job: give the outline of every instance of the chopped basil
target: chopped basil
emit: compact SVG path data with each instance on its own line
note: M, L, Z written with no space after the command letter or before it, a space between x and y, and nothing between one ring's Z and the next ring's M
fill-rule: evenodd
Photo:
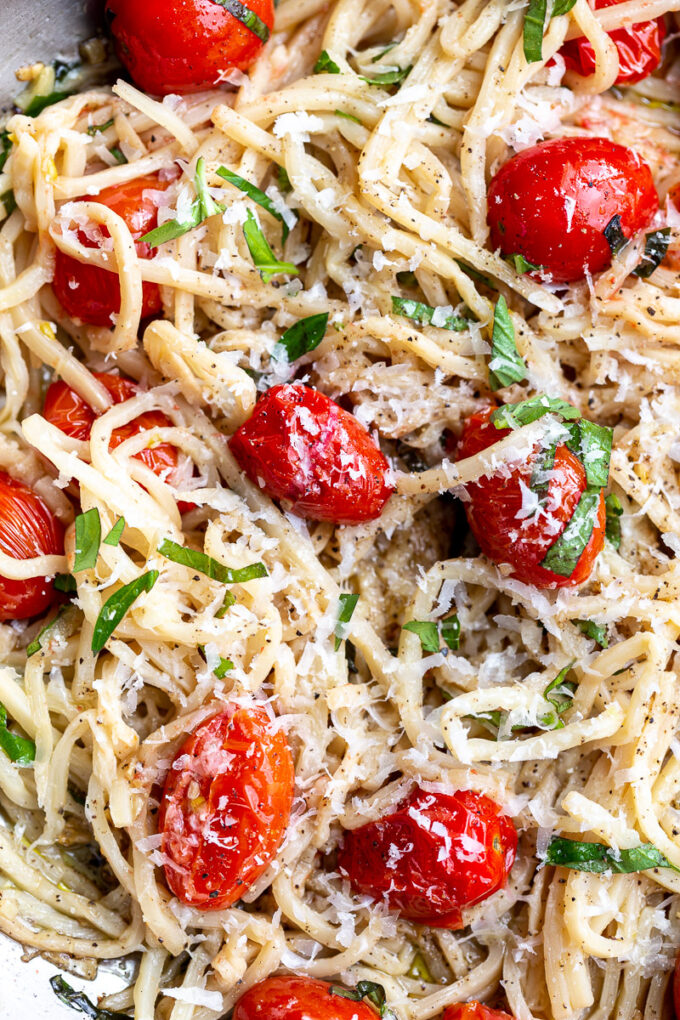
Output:
M582 418L579 422L569 428L571 438L567 445L581 461L585 469L587 486L591 488L602 488L607 484L609 477L609 468L614 430L606 426L602 426Z
M335 115L336 115L354 122L358 124L362 123L360 119L353 115L337 109L333 111Z
M529 0L529 4L524 16L523 39L523 49L526 60L530 63L542 60L542 45L547 7L547 0Z
M563 15L570 12L575 5L576 0L555 0L551 13L551 17L555 17Z
M0 748L9 758L13 763L22 767L29 767L34 763L36 750L35 743L31 740L14 733L7 728L7 712L5 706L0 702Z
M124 517L120 517L103 540L104 544L114 547L118 545L122 536L126 523Z
M361 76L361 80L371 86L386 86L401 84L412 70L412 64L405 68L396 68L392 70L376 74L371 77Z
M445 314L442 309L433 307L415 300L398 297L393 295L391 299L393 313L411 319L420 325L432 325L436 327L453 331L461 331L466 329L470 321L458 316Z
M282 166L277 166L277 179L280 190L285 193L292 191L292 186L286 169Z
M9 190L0 195L0 201L3 205L5 217L9 217L14 212L17 207L16 199L12 190Z
M600 498L600 490L594 491L586 489L582 494L574 512L565 529L550 548L540 564L545 569L564 577L569 577L573 572L592 534L597 514Z
M581 417L580 411L572 405L558 398L552 398L545 395L538 395L515 404L506 404L496 409L492 414L490 419L497 429L510 428L518 428L531 423L550 413L558 414L566 420L575 420Z
M259 39L264 43L268 41L270 34L269 28L257 14L238 0L212 0L216 3L223 7L235 18L255 35Z
M119 164L125 164L129 161L118 147L115 146L110 149L110 153Z
M340 74L342 69L332 60L327 51L323 50L320 55L314 67L314 73L321 73Z
M267 576L267 569L263 563L257 562L241 568L229 568L204 553L184 547L169 539L164 539L157 551L167 559L180 564L205 575L212 579L224 584L242 583Z
M84 993L75 991L65 980L62 975L56 974L50 980L50 984L54 993L62 1003L83 1014L91 1020L133 1020L129 1015L96 1007Z
M73 569L73 574L85 569L95 568L101 542L101 522L98 509L94 507L83 514L78 515L75 520L75 555Z
M315 349L322 342L328 323L329 313L321 313L301 319L288 329L274 347L271 356L274 360L292 362Z
M633 271L634 275L645 279L649 277L663 261L668 250L670 239L670 226L646 234L645 245L641 263Z
M498 299L495 307L492 334L491 349L491 359L489 363L489 385L493 391L527 379L527 372L526 365L516 346L514 329L505 298L502 294Z
M623 232L621 224L621 218L619 214L615 214L610 220L605 227L603 233L613 255L617 255L627 243L628 239Z
M215 614L215 618L221 619L225 616L229 608L236 603L237 600L231 591L227 590L220 608Z
M608 646L607 630L605 625L597 624L594 621L585 619L577 619L570 621L577 626L585 636L594 641L602 648L606 649Z
M581 871L598 874L610 871L617 873L631 873L659 867L669 868L678 871L653 844L643 844L634 848L614 850L602 844L572 840L561 837L555 837L548 846L543 859L545 863Z
M375 55L371 60L371 63L376 63L384 56L398 45L398 42L392 42Z
M37 77L32 80L15 100L15 104L27 117L35 117L47 107L60 101L77 91L81 83L82 73L82 66L77 63L69 64L58 60L52 65L45 65Z
M620 518L623 513L623 508L619 499L614 493L610 493L605 499L606 516L605 537L616 550L620 549L621 539L621 523Z
M387 1005L385 992L383 986L371 981L363 980L358 982L354 989L348 989L342 986L331 985L329 993L358 1002L366 998L378 1009L381 1020L396 1020L395 1014Z
M53 627L63 614L64 607L62 607L50 621L43 626L34 640L27 646L26 651L27 657L31 657L42 649L42 640L45 634Z
M101 124L96 124L90 125L87 129L87 135L93 136L104 132L114 125L114 119L112 118L107 121Z
M345 637L347 628L346 626L351 620L359 598L359 594L341 593L339 597L340 609L337 623L335 629L335 639L334 650L338 651L342 641Z
M205 175L205 163L204 158L200 157L197 162L194 178L194 185L196 193L196 198L192 203L186 220L173 219L146 233L139 240L153 247L157 247L161 244L179 237L193 229L210 217L224 211L224 206L220 203L215 202L209 193Z
M530 483L530 487L532 491L538 494L543 494L547 493L552 476L558 443L556 440L544 450L540 451L535 460L533 465Z
M4 130L0 132L0 172L4 169L5 164L10 155L13 144L10 137L10 132Z
M461 625L458 617L455 613L442 621L441 626L441 636L450 650L458 650L460 646Z
M273 202L265 192L242 177L222 165L217 169L216 173L225 180L242 191L257 204L268 212L273 218L282 223L282 243L285 243L289 233L289 228L282 215L276 208Z
M419 638L423 652L436 653L440 651L440 627L441 629L441 637L450 650L457 650L460 645L460 623L456 613L442 621L440 626L437 622L412 620L403 625L403 629L416 634Z
M100 652L134 602L145 592L150 592L158 579L159 573L156 569L145 573L133 581L125 585L109 597L101 609L94 627L91 648L94 653Z
M75 578L70 574L57 574L54 580L54 588L58 591L67 594L73 594L77 592L77 586Z
M223 679L229 671L234 668L234 663L229 659L220 656L218 664L212 669L213 675L218 679ZM199 651L205 660L206 657L205 646L199 644Z
M472 279L484 284L493 290L497 290L498 288L489 277L483 274L473 267L469 266L459 259L454 260L461 270Z
M296 275L300 272L294 264L277 260L262 231L252 211L248 209L246 221L243 225L243 231L246 242L255 266L260 272L263 282L268 283L273 276L285 273Z
M526 259L521 253L513 253L513 254L506 256L506 260L513 265L517 273L522 274L534 271L539 271L544 268L540 265L534 264Z
M554 708L558 716L560 715L570 707L573 701L573 695L576 689L576 685L571 682L567 682L566 678L575 663L572 661L563 668L557 675L547 686L544 691L543 696Z

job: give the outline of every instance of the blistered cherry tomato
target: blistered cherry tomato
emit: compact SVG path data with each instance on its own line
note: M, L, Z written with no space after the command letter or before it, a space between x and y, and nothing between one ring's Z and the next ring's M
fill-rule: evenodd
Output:
M619 71L615 84L624 85L634 84L649 76L660 65L662 44L666 33L664 18L659 18L616 29L608 33L615 45L619 55ZM595 72L596 66L595 54L592 46L585 36L566 41L560 51L568 69L573 70L583 76L590 76ZM593 7L597 10L623 3L626 0L595 0Z
M5 472L0 470L0 548L7 556L20 560L46 555L64 554L64 527L34 491ZM24 580L14 580L0 576L0 620L25 619L44 613L55 600L55 592L53 582L45 577L37 577Z
M563 443L557 447L552 471L545 500L545 509L526 517L525 496L530 487L533 465L540 449L529 457L525 465L511 466L466 487L470 500L464 504L469 524L484 554L497 563L509 563L513 568L513 577L540 588L572 586L583 583L590 575L595 559L603 547L606 515L604 498L601 493L595 527L572 573L567 577L555 573L540 566L541 561L567 525L586 486L585 470L579 459ZM469 457L487 448L510 433L509 429L497 429L490 420L492 408L471 416L466 422L457 451L457 459Z
M417 788L393 813L346 833L338 861L340 873L348 877L355 890L379 899L385 897L389 905L410 920L436 927L456 929L462 926L461 909L479 902L504 886L515 858L517 837L513 824L496 803L484 795L468 790L457 791L451 794L433 793Z
M647 227L658 208L658 198L649 167L632 150L603 138L572 137L548 141L522 151L505 163L492 179L488 194L488 220L492 250L500 248L503 255L521 254L530 262L541 267L555 282L564 283L581 279L588 273L596 273L611 265L612 250L603 231L617 214L622 232L627 239Z
M243 424L229 441L230 449L244 472L271 497L286 501L294 514L314 520L329 520L339 524L358 524L378 517L393 490L389 480L389 465L366 429L357 419L319 391L300 385L285 384L273 387L260 398L250 419Z
M465 1003L457 1004L448 1007L443 1011L442 1020L515 1020L512 1016L506 1012L490 1008L483 1004L475 1001Z
M678 956L675 967L673 983L673 997L676 1020L680 1020L680 956Z
M214 86L231 69L246 70L258 56L263 46L263 39L215 0L106 0L106 15L116 46L118 56L139 88L152 94L189 93ZM266 27L260 34L266 37L274 22L274 0L244 0L244 12L255 14Z
M91 325L108 327L112 325L112 316L120 311L121 298L118 274L90 264L82 263L57 249L53 289L60 303L70 317ZM88 195L78 200L103 204L122 217L135 240L156 227L158 207L152 194L167 188L170 181L154 175L143 177L102 190L98 195ZM161 309L160 291L156 283L142 282L142 318L157 314ZM98 247L101 240L110 236L106 227L92 225L92 229L78 228L78 242L89 248ZM147 243L136 242L136 250L139 258L152 258L156 252Z
M89 440L92 427L98 415L84 399L62 380L51 383L46 393L43 416L68 436L83 441ZM176 481L181 485L181 478L174 478L178 468L178 450L168 443L160 443L140 451L135 456L158 476L165 477L172 484ZM112 431L110 448L115 448L126 440L146 430L173 426L170 418L161 411L154 410L143 413L125 425ZM121 403L135 396L140 388L128 378L107 373L93 373L107 389L115 404ZM178 507L182 514L193 508L194 504L179 501Z
M217 910L233 904L263 874L275 856L287 828L294 790L294 767L288 742L282 730L275 730L263 708L232 705L200 724L179 750L168 773L159 810L158 825L162 837L161 852L166 855L165 874L169 888L183 902L202 910Z
M249 989L236 1003L233 1013L233 1020L376 1020L376 1012L366 1003L353 1001L331 992L331 984L321 980L297 975L281 975L268 978Z

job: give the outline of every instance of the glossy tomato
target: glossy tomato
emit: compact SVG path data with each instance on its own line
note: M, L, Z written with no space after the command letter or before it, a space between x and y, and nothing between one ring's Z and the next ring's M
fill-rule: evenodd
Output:
M471 500L465 504L468 522L484 554L497 563L509 563L513 568L513 577L540 588L572 586L583 583L590 575L595 559L604 546L606 512L603 495L601 495L595 527L572 574L566 578L540 566L541 561L567 525L586 486L585 470L578 458L563 444L557 447L553 469L545 499L545 509L527 518L524 495L530 486L533 465L538 448L525 464L485 477L466 487ZM497 430L490 420L492 408L470 416L465 425L457 451L458 460L474 455L509 434L509 429Z
M182 902L202 910L216 910L232 905L267 868L275 856L287 828L294 790L294 766L285 733L274 729L264 709L256 706L247 708L231 705L199 725L179 750L167 775L158 818L167 885Z
M268 978L249 989L236 1003L233 1013L233 1020L376 1020L377 1013L366 1003L353 1001L332 992L330 983L305 976L281 975Z
M64 527L34 491L5 472L0 470L0 548L6 555L19 560L45 555L64 554ZM0 620L26 619L44 613L55 600L55 592L52 580L42 577L19 580L0 577Z
M254 14L265 27L253 30L214 0L106 0L106 14L115 43L118 56L139 88L152 94L187 93L214 87L230 69L246 70L260 53L264 42L259 35L267 36L274 23L274 0L247 0L243 5L245 18Z
M92 265L82 263L57 249L53 289L61 305L71 318L96 326L111 327L112 315L119 313L121 301L120 287L117 273ZM88 195L78 200L103 204L122 217L135 240L156 226L158 206L156 193L169 187L170 179L163 180L153 174L102 190L98 195ZM156 284L144 282L142 286L143 295L142 318L157 314L161 309L160 291ZM110 236L107 229L93 224L91 229L78 229L78 241L86 247L98 247L104 239ZM156 252L148 244L137 242L136 249L139 258L152 258Z
M357 524L379 517L393 489L389 479L389 465L368 432L356 418L319 391L300 385L273 386L260 398L250 419L229 440L230 449L244 472L271 497L286 501L294 514L314 520L329 520L339 524Z
M504 886L515 858L517 836L512 822L491 799L474 791L464 790L449 794L433 793L417 788L393 813L346 833L338 861L340 873L348 877L355 890L382 899L408 919L435 927L456 929L462 926L461 908L475 904Z
M675 967L673 983L673 994L675 1014L676 1020L680 1020L680 956L678 956Z
M483 1004L475 1001L465 1003L457 1004L448 1007L443 1011L442 1020L515 1020L512 1016L506 1012L490 1008Z
M491 182L488 194L488 219L491 247L507 256L518 253L550 275L554 282L566 283L603 270L611 263L612 251L604 232L614 217L619 215L621 230L627 239L648 226L658 208L658 198L649 167L632 150L603 138L572 137L548 141L520 152L503 165Z
M46 394L43 414L46 419L70 437L83 441L88 441L97 413L85 400L62 380L50 384ZM142 450L135 456L159 477L166 477L172 484L175 480L180 484L181 478L174 479L178 469L178 450L168 443L160 443ZM154 410L144 413L125 425L113 430L111 438L111 448L115 448L123 442L145 430L172 426L172 421L162 412ZM126 401L139 392L139 387L128 378L108 373L94 373L95 377L103 384L116 404ZM194 504L179 501L178 506L182 514L194 508Z
M659 18L654 20L637 23L633 25L616 29L608 33L615 45L619 56L619 71L615 84L624 85L634 84L649 76L661 63L661 50L666 32L664 18ZM566 42L560 50L568 69L573 70L583 76L591 76L596 68L596 59L592 45L584 36ZM623 3L626 0L595 0L593 7L597 10Z

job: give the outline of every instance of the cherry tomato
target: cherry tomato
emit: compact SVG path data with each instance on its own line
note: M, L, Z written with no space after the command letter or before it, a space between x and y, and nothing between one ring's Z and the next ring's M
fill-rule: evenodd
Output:
M275 856L287 828L294 790L294 766L287 740L282 730L274 730L264 710L258 706L247 708L232 705L200 724L179 750L168 773L159 810L158 826L162 836L161 850L168 859L164 865L167 885L181 901L202 910L216 910L232 905L262 875Z
M121 301L118 274L96 266L82 263L57 249L53 289L61 305L70 317L91 325L108 327L112 325L112 315L119 313ZM102 190L98 195L88 195L79 200L103 204L121 216L136 240L157 225L157 206L151 192L165 190L170 182L154 175L143 177ZM143 282L142 318L157 314L161 309L160 291L155 283ZM152 258L156 252L148 244L137 242L136 249L139 258ZM82 229L78 229L78 241L86 247L98 247L98 243ZM103 238L111 236L103 225L97 232Z
M97 413L86 401L62 380L51 383L46 393L43 416L68 436L83 441L88 441ZM167 477L171 484L178 467L178 450L168 443L160 443L155 446L143 449L135 456L157 475ZM172 426L172 421L162 412L156 410L143 413L129 423L112 431L110 448L115 448L123 442L145 430ZM110 394L115 404L128 400L139 392L139 387L126 377L105 373L94 373L95 377L103 384ZM178 507L182 514L194 508L194 504L179 501Z
M377 1013L366 1003L353 1001L331 992L331 985L324 981L304 976L292 975L281 975L268 978L250 988L235 1004L232 1020L376 1020Z
M231 69L246 70L258 56L263 46L261 38L226 9L212 0L106 0L106 14L115 43L118 56L139 88L152 94L189 93L212 87L220 81L222 73ZM271 31L274 21L274 0L245 0L245 11L254 13Z
M45 555L64 553L64 527L34 491L5 472L0 470L0 548L6 555L19 560ZM37 577L24 580L14 580L0 576L0 620L25 619L44 613L56 599L53 582L45 577Z
M329 520L339 524L356 524L379 517L393 489L388 480L390 466L366 429L349 413L319 391L300 385L285 384L273 387L260 398L251 417L229 440L230 449L244 472L271 497L289 502L292 513L314 520Z
M648 226L658 208L658 198L649 167L632 150L603 138L572 137L547 141L518 153L502 166L491 181L488 193L488 220L492 250L501 249L503 255L521 254L530 262L541 267L557 283L571 282L608 268L613 254L603 230L617 214L623 234L629 238Z
M572 574L566 577L541 567L540 563L568 523L586 486L585 469L579 460L564 444L557 447L552 475L545 500L545 512L540 512L531 517L518 517L524 507L522 484L529 489L536 452L525 465L485 477L466 487L471 500L465 504L468 522L483 553L495 562L512 564L514 578L540 588L573 586L583 583L590 575L595 559L603 547L606 516L604 496L600 496L596 524ZM493 408L470 416L465 425L457 451L458 460L472 456L509 434L509 429L496 429L489 419Z
M674 1007L676 1020L680 1020L680 956L678 956L675 967L673 983L673 991Z
M619 71L615 84L623 85L634 84L649 76L660 65L662 44L666 34L665 23L663 17L654 20L642 22L629 26L616 29L608 33L615 44L619 58ZM583 76L591 76L596 70L596 60L594 50L586 37L580 37L566 42L560 50L568 69L573 70ZM595 0L593 7L597 10L616 5L626 0Z
M457 1004L447 1007L442 1014L442 1020L515 1020L511 1015L503 1011L496 1010L476 1001L473 1001L465 1003Z
M435 927L456 929L462 927L461 908L475 904L504 886L515 858L517 836L512 822L490 798L472 791L463 790L448 794L426 792L418 787L393 813L346 833L338 862L340 872L348 878L356 891L382 899L408 919Z

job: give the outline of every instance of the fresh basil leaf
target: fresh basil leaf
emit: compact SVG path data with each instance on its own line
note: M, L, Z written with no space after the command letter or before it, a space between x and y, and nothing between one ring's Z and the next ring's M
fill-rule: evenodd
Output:
M201 156L197 161L194 179L194 185L197 197L191 205L187 220L174 219L166 222L143 235L139 240L153 247L157 247L161 244L179 237L193 229L212 216L224 212L224 205L216 202L209 193L205 175L205 159Z
M122 152L118 147L114 146L109 150L111 154L114 158L119 164L127 164L128 160Z
M545 863L596 874L610 871L617 873L631 873L659 867L669 868L678 871L653 844L642 844L637 847L615 851L602 844L572 840L561 837L555 837L548 846L543 859Z
M314 73L321 73L340 74L342 69L332 60L327 51L323 50L314 66Z
M0 195L0 201L4 208L5 217L9 217L14 212L17 207L16 199L12 190L9 190Z
M75 991L65 980L62 975L56 974L50 980L50 984L54 993L62 1003L83 1014L91 1020L133 1020L129 1015L96 1007L84 993Z
M496 409L492 414L490 419L497 429L512 428L518 428L531 423L550 413L559 415L566 420L575 420L581 417L580 411L572 405L558 398L552 398L545 395L538 395L515 404L506 404Z
M227 590L224 597L222 605L219 610L215 614L215 618L221 619L225 616L229 608L237 602L236 598L231 591Z
M321 313L301 319L288 329L274 347L271 356L274 360L292 362L313 350L321 343L325 334L330 313Z
M586 473L586 480L588 488L601 488L607 485L608 479L613 437L613 428L602 426L582 418L578 423L570 427L571 439L567 444L572 451L580 459Z
M463 272L472 279L484 284L494 291L498 289L492 280L487 276L483 274L473 267L469 266L459 259L454 259L456 263Z
M461 625L458 617L455 613L442 621L441 626L441 636L450 650L458 650L460 646Z
M272 200L262 190L226 167L222 166L217 169L216 173L225 180L242 191L252 200L282 224L282 243L285 243L289 233L289 228L283 216L276 208Z
M359 594L341 593L339 597L340 609L338 617L338 621L335 628L335 639L334 648L336 652L339 650L342 640L344 640L347 628L345 627L351 620L359 598Z
M542 60L542 46L547 8L547 0L529 0L529 4L524 17L523 38L523 48L525 59L530 63Z
M4 169L5 164L11 152L13 145L8 131L4 130L0 132L0 172Z
M475 714L467 715L463 718L478 722L496 739L498 739L498 732L501 726L503 719L503 715L500 710L492 710L492 711Z
M36 637L26 648L26 654L29 658L41 650L42 646L42 640L44 636L56 623L61 617L63 615L64 607L62 607L50 621L43 626Z
M392 70L376 74L371 77L360 76L361 80L371 86L388 86L400 84L404 81L412 69L412 64L405 68L396 68Z
M82 81L82 66L78 62L68 63L57 59L52 65L44 65L39 75L31 81L15 100L15 104L26 116L35 117L49 106L54 104L71 95L80 88Z
M617 255L623 248L628 243L628 239L623 232L621 222L621 215L615 214L606 225L603 232L612 253L612 255Z
M28 767L34 764L36 749L34 741L11 732L7 726L7 712L4 705L0 702L0 748L9 758L15 764L21 767Z
M256 13L238 0L211 0L224 8L235 18L255 35L261 42L266 43L270 36L270 29Z
M495 307L492 333L491 350L491 358L489 364L489 386L493 391L527 379L526 365L516 346L514 329L504 296L500 295Z
M439 652L440 648L439 631L437 623L432 621L423 621L413 620L404 624L403 629L413 633L419 637L421 645L423 651L431 653Z
M569 13L573 8L575 6L576 0L555 0L551 13L551 17L557 17Z
M358 982L354 989L348 989L342 986L330 986L330 993L357 1002L365 998L369 1000L377 1009L382 1020L396 1020L395 1015L392 1010L387 1007L386 996L383 986L375 982L364 980Z
M337 109L333 111L335 115L349 120L361 125L361 120L357 117L353 115Z
M545 569L564 577L569 577L573 572L592 534L596 519L600 498L600 491L593 491L586 489L582 494L574 512L565 529L548 551L540 564Z
M558 443L556 440L545 449L540 451L536 457L533 464L530 485L531 490L539 495L543 495L547 493L552 476Z
M566 677L574 665L574 660L564 667L550 683L546 687L544 691L543 696L554 708L557 714L560 715L570 707L573 701L573 695L576 689L576 684L566 681Z
M292 186L286 169L282 166L277 166L277 180L280 190L285 193L292 191Z
M633 270L633 274L644 279L648 278L662 262L667 253L670 240L670 226L646 234L645 245L641 263Z
M218 664L212 669L213 675L218 679L223 679L229 671L234 668L234 663L229 659L220 656ZM206 656L205 646L199 645L199 651L205 660Z
M621 541L621 523L620 518L623 513L623 508L619 499L614 493L610 493L605 499L606 516L605 537L616 550L620 549Z
M582 633L590 639L596 642L601 648L606 649L608 645L607 629L605 625L598 624L591 620L583 619L577 619L570 621L580 629Z
M99 510L95 507L82 514L78 515L75 520L75 553L73 574L85 569L92 569L96 564L101 542L101 524Z
M120 517L103 540L104 544L114 547L118 545L122 536L126 523L124 517Z
M260 272L263 282L268 283L274 275L286 273L293 275L299 275L299 270L294 264L277 260L263 232L251 210L249 208L246 221L243 225L243 232L247 245L255 266Z
M95 124L88 126L87 131L87 135L93 136L104 132L114 125L114 119L112 118L107 121L101 124Z
M67 594L73 594L77 592L77 586L75 578L70 574L57 574L54 580L54 588L58 591Z
M414 300L393 296L391 298L392 312L397 315L411 319L420 325L432 325L436 327L453 331L462 331L468 328L469 320L453 315L444 315L442 310Z
M543 266L535 264L529 261L520 253L514 253L505 257L506 261L512 264L518 274L523 274L534 271L539 271L543 269Z
M229 568L204 553L184 547L169 539L164 539L157 551L167 559L185 566L221 583L228 584L242 583L269 575L263 563L257 562L241 568Z
M389 52L395 48L399 44L396 42L392 42L384 48L371 59L371 63L376 63L384 56Z
M159 573L156 569L145 573L133 581L125 585L109 597L101 609L94 627L91 648L94 653L100 652L134 602L145 592L150 592L158 579Z

